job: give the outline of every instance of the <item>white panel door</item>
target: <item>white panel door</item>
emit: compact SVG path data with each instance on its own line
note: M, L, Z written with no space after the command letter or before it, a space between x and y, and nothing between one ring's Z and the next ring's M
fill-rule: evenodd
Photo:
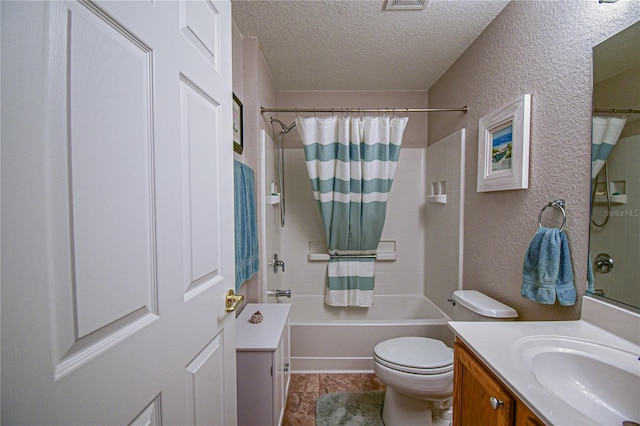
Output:
M2 424L236 425L235 344L235 314L225 312L225 291L234 288L231 47L231 10L229 1L147 1L127 2L1 2L2 84L2 201L2 307Z

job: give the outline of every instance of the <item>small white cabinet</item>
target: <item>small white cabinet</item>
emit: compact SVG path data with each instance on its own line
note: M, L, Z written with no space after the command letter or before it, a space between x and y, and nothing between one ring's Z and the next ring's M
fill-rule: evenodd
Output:
M273 425L282 425L289 383L290 341L290 329L289 320L290 304L277 304L247 304L237 319L236 324L238 426ZM251 323L250 318L257 310L263 315L263 321L257 324Z

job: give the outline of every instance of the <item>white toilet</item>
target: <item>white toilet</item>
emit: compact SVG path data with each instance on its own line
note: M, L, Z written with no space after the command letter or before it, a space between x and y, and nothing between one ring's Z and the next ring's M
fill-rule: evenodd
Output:
M382 415L385 426L440 425L449 425L451 420L451 410L453 391L453 350L439 340L422 337L402 337L385 340L374 347L374 374L387 385ZM512 308L475 290L463 290L454 292L454 321L497 321L512 320L517 317L517 312Z

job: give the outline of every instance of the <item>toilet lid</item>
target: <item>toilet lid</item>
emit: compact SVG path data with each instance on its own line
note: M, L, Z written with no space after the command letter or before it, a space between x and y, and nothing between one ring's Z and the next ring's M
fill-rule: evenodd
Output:
M384 341L378 344L374 348L374 353L376 360L387 367L402 371L420 374L438 374L451 371L453 368L453 351L441 341L429 338L419 337L402 337Z

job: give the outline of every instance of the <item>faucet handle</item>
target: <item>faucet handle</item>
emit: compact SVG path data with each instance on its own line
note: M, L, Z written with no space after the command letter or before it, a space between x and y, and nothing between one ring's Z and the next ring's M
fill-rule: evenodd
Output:
M274 274L278 272L278 267L280 267L282 268L282 272L285 272L285 265L284 261L278 259L278 255L276 252L274 255L273 263L272 261Z
M605 253L601 253L596 256L595 262L596 270L601 273L606 273L610 272L613 268L614 262L610 255Z

